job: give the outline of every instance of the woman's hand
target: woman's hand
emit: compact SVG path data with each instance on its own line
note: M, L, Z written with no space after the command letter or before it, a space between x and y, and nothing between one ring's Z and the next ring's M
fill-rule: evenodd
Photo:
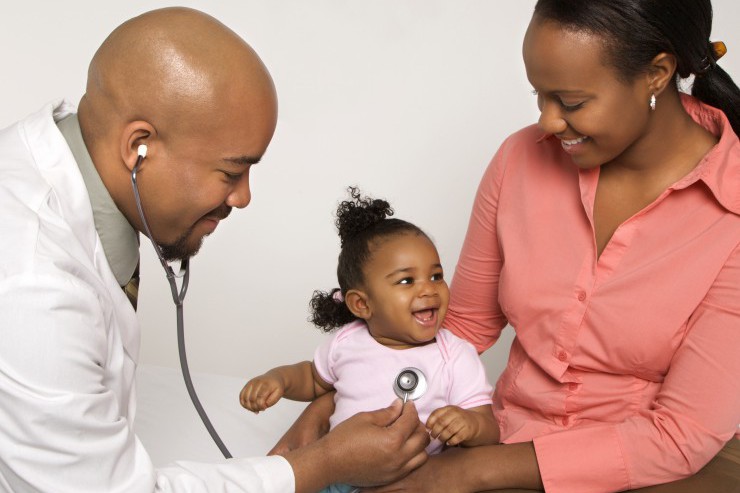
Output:
M334 410L334 392L331 392L319 397L309 404L299 417L268 453L268 455L282 455L292 450L295 450L316 441L328 433L329 429L329 418Z
M416 493L471 493L475 491L466 486L465 481L467 475L465 473L464 454L466 450L454 448L443 453L429 457L426 463L401 480L385 486L362 489L362 493L388 493L394 492Z
M363 489L362 492L385 493L397 492L414 493L418 492L433 493L468 493L513 488L538 491L542 489L542 484L536 458L535 450L531 441L517 444L479 446L468 448L453 448L429 458L425 464L404 478L394 483L378 488Z

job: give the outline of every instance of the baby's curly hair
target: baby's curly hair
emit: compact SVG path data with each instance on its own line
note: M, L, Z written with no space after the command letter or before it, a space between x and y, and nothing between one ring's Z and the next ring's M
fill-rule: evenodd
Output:
M341 202L337 208L335 224L340 237L341 249L338 260L337 274L339 287L329 291L315 291L310 302L311 314L310 321L325 332L329 332L357 319L344 302L343 297L348 290L364 285L363 267L371 256L373 247L378 244L379 240L398 235L411 233L428 237L422 230L415 225L403 220L390 217L395 213L387 201L362 196L358 188L351 185L348 189L350 199Z

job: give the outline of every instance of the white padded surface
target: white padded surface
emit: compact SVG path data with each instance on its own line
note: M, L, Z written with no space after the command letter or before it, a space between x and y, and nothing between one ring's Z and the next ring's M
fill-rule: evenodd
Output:
M136 433L142 441L156 466L162 466L177 460L191 460L208 462L222 460L222 454L212 440L191 402L180 371L175 369L150 365L140 365L137 374L138 407L135 422ZM282 400L275 406L257 415L242 408L238 401L238 395L246 381L234 377L200 373L192 373L192 380L198 396L214 427L234 457L245 457L265 455L293 422L305 407L305 403Z

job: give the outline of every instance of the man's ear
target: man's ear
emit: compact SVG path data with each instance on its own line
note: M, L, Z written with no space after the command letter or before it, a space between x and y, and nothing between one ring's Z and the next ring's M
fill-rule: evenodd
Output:
M368 303L366 293L356 289L350 289L345 294L345 303L351 312L356 316L362 319L367 320L372 316L372 311Z
M125 127L121 134L120 149L122 161L131 172L136 164L138 156L138 149L139 145L146 144L148 148L147 153L147 157L157 153L154 147L156 143L156 130L150 123L140 120L129 122Z
M660 53L654 57L651 63L647 74L649 90L658 97L669 85L674 80L677 67L677 62L674 55L667 53Z

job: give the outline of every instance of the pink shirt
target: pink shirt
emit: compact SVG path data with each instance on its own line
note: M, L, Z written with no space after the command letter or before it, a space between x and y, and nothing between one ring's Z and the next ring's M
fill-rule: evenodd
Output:
M394 392L393 385L399 372L406 367L416 367L424 373L429 387L415 402L420 419L424 424L434 410L449 405L456 405L465 409L491 404L492 388L486 378L485 371L475 347L444 329L438 331L436 343L400 350L383 346L371 337L364 322L358 321L344 326L317 348L314 359L314 364L320 377L335 387L335 410L329 421L332 428L357 413L386 407L398 398ZM435 439L427 448L428 453L438 452L443 444Z
M482 178L452 286L451 302L445 325L483 351L495 342L508 320L517 333L506 368L495 387L494 406L504 443L533 441L547 492L611 492L671 481L693 474L710 460L735 433L740 419L740 144L724 114L685 95L683 104L694 119L721 139L696 168L619 227L597 260L592 211L600 169L578 170L555 138L544 138L535 125L519 131L504 142Z

